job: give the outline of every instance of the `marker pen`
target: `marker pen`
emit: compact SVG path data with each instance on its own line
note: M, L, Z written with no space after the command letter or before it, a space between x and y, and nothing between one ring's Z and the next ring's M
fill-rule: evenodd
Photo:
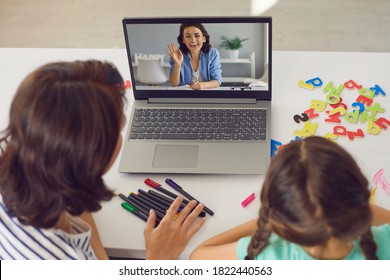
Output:
M164 196L152 190L149 190L148 193L150 195L154 197L152 198L164 200L170 203L168 204L170 205L172 204L174 200L170 198ZM183 202L180 206L179 208L179 212L185 207L189 201L188 200L183 200ZM203 211L201 211L198 216L201 217L205 217L206 213ZM186 203L184 203L184 201L188 202ZM193 211L192 209L191 212Z
M174 199L170 198L160 194L161 193L156 192L152 190L148 190L148 192L147 193L152 196L159 199L166 201L170 206L173 203ZM183 203L181 204L184 206L187 204Z
M158 203L162 205L167 209L170 207L171 203L170 201L163 199L160 198L152 195L145 191L141 189L138 189L138 191L139 195L143 196L148 197L148 198L158 202ZM173 201L172 199L171 201Z
M162 195L159 193L149 189L148 194L156 198L167 201L169 204L170 206L174 201L174 199L166 197L167 196ZM189 202L189 201L184 199L180 206L182 208L184 208Z
M179 196L165 189L158 183L148 178L143 182L149 186L160 191L165 194L174 199ZM183 203L187 204L189 201L184 199L183 202Z
M149 216L149 213L150 209L149 209L143 205L142 205L136 201L135 201L131 198L129 198L124 195L120 193L119 195L121 199L122 199L131 205L135 207L141 212L145 215L148 216ZM157 222L159 223L161 220L161 218L157 216Z
M148 216L146 216L136 208L126 202L122 202L121 205L121 206L129 212L133 214L139 218L146 222L148 218Z
M134 203L136 207L140 206L146 209L147 209L148 213L152 208L156 213L157 217L161 219L165 216L166 211L164 210L163 212L158 209L146 201L144 201L138 197L133 193L131 193L128 197L128 199Z
M134 196L134 198L138 199L148 204L156 210L160 211L161 213L165 213L167 209L165 206L160 204L152 199L151 199L140 193L136 195L134 194L128 194Z
M165 182L170 186L183 195L187 198L191 200L195 200L199 203L200 203L199 201L190 195L190 194L183 190L181 186L180 186L172 180L170 179L166 179ZM205 206L204 207L204 211L209 214L212 215L214 215L214 212Z
M120 193L119 196L121 199L125 201L132 206L138 209L139 211L140 212L147 216L149 216L149 210L144 207L140 205L137 205L127 197L124 195Z

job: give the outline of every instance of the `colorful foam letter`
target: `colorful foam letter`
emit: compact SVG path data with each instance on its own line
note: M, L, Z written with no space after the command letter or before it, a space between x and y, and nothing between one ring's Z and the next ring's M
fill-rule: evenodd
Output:
M348 131L345 127L341 126L335 126L333 130L333 133L336 135L342 136L346 136L351 140L352 140L356 137L364 137L364 135L363 130L359 129L355 132L351 131Z
M346 113L346 109L342 107L339 107L335 108L329 111L329 115L332 115L337 114L337 113L341 115L345 115Z
M348 107L347 106L345 103L342 103L343 100L340 96L340 101L338 103L334 104L329 104L332 108L343 107L346 111Z
M319 100L312 100L311 99L309 108L313 108L315 111L320 112L324 111L326 107L327 103L323 101Z
M333 129L333 134L340 136L346 136L347 133L347 129L345 127L341 126L335 126Z
M356 124L358 122L359 114L359 110L354 110L353 112L347 113L345 115L345 117L344 117L347 122Z
M389 120L385 118L382 117L378 119L374 122L380 127L381 127L381 128L386 130L389 125L390 127L390 120Z
M374 96L375 95L373 91L367 88L363 88L359 90L358 93L358 94L366 97L372 99Z
M344 85L343 84L339 85L337 89L334 87L332 82L329 82L325 88L322 91L326 93L329 92L326 97L327 101L331 104L335 104L340 102L340 95L343 89L344 89Z
M357 102L359 102L364 105L370 106L372 104L373 100L370 98L365 97L367 96L359 95L356 99Z
M282 145L282 143L273 139L271 139L271 156L272 158L275 154L276 155L277 152Z
M341 123L340 117L340 113L337 113L333 115L329 115L327 119L323 120L326 122L337 123Z
M369 199L370 203L376 204L375 194L376 194L377 187L375 186L371 189L370 193L370 197Z
M304 80L299 80L298 82L298 86L309 90L313 90L315 88L312 84L308 84L303 81Z
M385 112L385 109L381 107L379 103L376 103L372 106L366 106L366 110L370 111L371 112L371 116L375 117L378 112L381 113Z
M308 84L310 84L314 86L314 87L318 87L322 86L323 82L322 81L319 77L315 77L315 78L307 80L305 83Z
M332 82L329 82L326 86L323 91L325 92L329 92L326 96L326 100L327 100L329 104L335 104L340 102L340 95L344 88L344 85L339 85L339 87L337 89L334 87Z
M381 131L381 130L380 126L376 124L376 123L371 120L369 120L367 126L367 131L369 134L376 135L380 133Z
M350 106L355 107L359 107L359 113L361 113L365 111L365 108L363 104L359 102L355 102Z
M356 137L360 137L362 138L364 137L364 133L362 129L359 129L355 132L351 131L347 131L347 135L350 140L352 140Z
M318 123L313 123L309 121L305 122L304 126L301 131L297 130L294 131L294 135L302 138L305 137L311 136L315 134L318 127Z
M379 85L375 85L375 86L370 88L370 91L371 89L374 93L376 97L379 94L383 95L381 96L386 96L386 94L381 88Z
M327 133L324 135L324 139L325 138L329 140L336 141L338 138L339 137L335 134L331 133Z
M122 88L126 90L131 88L131 84L129 80L126 80L124 84L121 85Z
M356 82L351 79L351 80L345 82L344 84L345 88L349 89L353 89L355 88L359 90L363 87L362 86L357 84Z
M319 116L319 114L317 113L315 113L315 109L314 108L310 108L310 109L304 111L304 115L305 114L307 115L309 119L313 119Z
M365 111L361 114L360 115L359 121L362 123L367 122L365 121L370 120L374 122L378 119L374 117L369 115L367 111Z
M309 120L309 118L307 114L303 113L300 115L294 115L294 117L293 118L296 123L305 122L308 120Z

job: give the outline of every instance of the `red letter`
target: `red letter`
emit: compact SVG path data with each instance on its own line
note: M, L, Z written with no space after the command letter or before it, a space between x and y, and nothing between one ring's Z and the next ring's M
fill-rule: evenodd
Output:
M383 129L387 129L388 126L390 126L390 121L385 118L382 117L375 121L376 124Z

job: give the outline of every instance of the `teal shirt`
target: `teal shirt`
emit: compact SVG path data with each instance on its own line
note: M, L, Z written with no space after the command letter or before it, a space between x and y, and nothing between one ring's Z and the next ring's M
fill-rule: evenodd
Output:
M311 256L299 245L292 243L281 238L277 234L272 234L270 238L270 243L260 254L256 256L255 260L316 260ZM372 227L372 231L377 248L376 254L380 260L390 260L390 223L376 227ZM346 260L364 260L365 258L364 253L361 251L358 240L353 240L353 249L345 259ZM247 250L251 237L244 237L239 240L236 248L238 257L240 259L244 259L247 254Z

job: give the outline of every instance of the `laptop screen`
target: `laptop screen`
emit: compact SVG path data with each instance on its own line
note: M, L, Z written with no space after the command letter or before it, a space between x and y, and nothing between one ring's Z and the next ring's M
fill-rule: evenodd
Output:
M272 29L272 21L270 17L225 17L203 18L123 18L123 25L132 84L135 99L162 98L254 98L260 100L271 100L272 47L271 43Z

